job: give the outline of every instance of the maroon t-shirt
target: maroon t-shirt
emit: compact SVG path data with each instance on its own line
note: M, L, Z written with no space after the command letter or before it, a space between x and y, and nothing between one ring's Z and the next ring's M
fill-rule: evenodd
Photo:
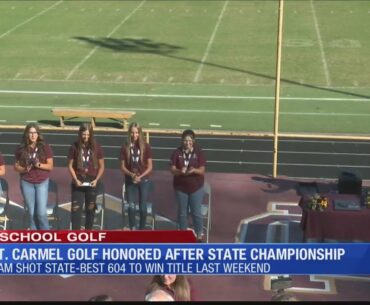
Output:
M177 148L171 155L170 165L175 167L181 170L187 163L189 168L198 168L206 165L206 160L202 150L198 147L194 145L192 153L188 154L185 154L182 147ZM191 174L187 176L182 175L178 176L174 176L173 183L174 189L186 193L192 193L200 189L204 184L204 175Z
M23 148L21 147L18 148L15 153L15 160L20 162L21 166L24 166L31 162L39 162L42 164L46 164L48 159L53 158L53 153L50 146L45 143L42 147L33 149L34 148L29 148L27 155L27 160L21 160L22 156ZM50 171L32 167L29 172L20 174L22 179L30 183L34 184L38 184L50 177ZM44 154L40 154L42 149L44 150Z
M6 165L5 164L5 162L3 157L1 153L0 154L0 166Z
M94 167L93 156L93 152L89 149L83 148L82 151L82 158L83 168L78 168L78 147L76 142L70 146L70 147L68 155L68 159L71 160L73 159L73 168L75 171L76 175L81 176L88 176L95 179L98 173L98 163L96 168ZM95 152L97 160L103 159L104 158L103 153L103 151L101 147L97 142ZM84 170L87 169L87 171Z
M148 159L152 159L152 151L151 146L147 143L145 143L145 148L143 156L143 161L141 161L141 154L140 149L138 145L133 145L130 149L130 153L129 160L126 151L127 146L126 144L122 145L119 158L120 161L124 161L127 169L132 172L137 173L137 175L144 173L148 166Z

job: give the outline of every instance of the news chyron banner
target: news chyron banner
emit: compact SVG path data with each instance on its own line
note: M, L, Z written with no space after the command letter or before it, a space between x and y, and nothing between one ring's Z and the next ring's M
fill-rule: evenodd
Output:
M299 274L352 275L370 275L370 243L338 243L252 244L243 243L215 244L195 243L194 234L190 231L30 231L0 231L0 274L5 275L125 275L152 274L231 275Z

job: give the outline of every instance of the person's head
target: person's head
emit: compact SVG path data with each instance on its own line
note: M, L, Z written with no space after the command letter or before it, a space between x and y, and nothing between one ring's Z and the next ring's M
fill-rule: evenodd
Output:
M113 301L113 298L111 296L104 294L100 294L102 295L97 295L90 298L88 301L100 302L105 301Z
M152 291L145 296L145 301L175 301L172 295L168 292L162 289L158 288Z
M93 140L94 136L92 125L89 123L83 123L80 125L79 132L79 136L78 136L80 145L81 144L91 144Z
M132 122L129 126L128 131L127 143L126 152L128 160L130 157L130 147L135 144L139 147L140 151L140 159L142 163L145 149L145 142L143 134L141 125L140 124L136 122Z
M178 301L189 301L190 299L190 285L188 280L186 276L185 275L165 274L163 275L154 275L152 281L152 287L164 287L174 292L175 298Z
M191 150L193 148L195 141L195 134L193 130L187 129L188 130L184 130L181 137L182 141L183 148L187 150Z
M165 275L161 275L161 280L163 284L163 285L168 286L170 287L173 283L174 284L177 278L177 275L173 274L163 274Z
M30 123L26 125L23 136L23 143L26 145L36 144L43 141L43 138L41 134L40 133L40 129L37 123Z
M130 143L135 143L140 140L143 139L142 128L139 123L135 122L134 122L129 125L128 134L128 135L130 139Z

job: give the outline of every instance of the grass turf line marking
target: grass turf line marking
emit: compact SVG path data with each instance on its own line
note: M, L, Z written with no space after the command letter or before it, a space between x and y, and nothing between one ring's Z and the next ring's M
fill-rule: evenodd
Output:
M77 83L85 83L108 84L126 84L149 85L166 85L169 83L164 81L151 81L147 82L135 81L128 81L106 80L98 80L76 79L71 80L61 79L53 79L43 78L42 80L35 78L0 78L0 81L15 81L19 82L23 81L28 82L57 82L66 83L70 82ZM212 86L216 85L224 87L240 87L244 85L241 83L230 83L226 84L214 83L197 83L196 86L200 86L205 87ZM317 87L323 89L369 89L369 86L351 86L331 86ZM249 83L247 87L255 87L259 88L263 87L274 87L275 83L273 80L268 84L257 84ZM194 82L174 82L173 85L194 86Z
M6 36L20 27L30 22L34 19L42 15L51 9L62 3L64 1L60 1L56 3L55 3L51 6L38 13L32 17L21 23L17 25L11 29L1 35L0 34L0 39Z
M224 5L221 12L219 16L216 24L210 39L206 48L205 54L204 54L199 67L197 71L193 81L196 82L198 82L202 71L204 66L204 64L207 58L212 45L217 31L223 17L225 11L228 4L228 1L225 1Z
M274 112L270 111L254 111L232 110L220 110L198 109L187 109L149 108L133 108L129 107L125 109L129 110L127 111L160 112L199 113L203 113L207 112L210 113L233 114L243 114L266 115L273 115ZM361 117L370 117L370 113L337 113L333 112L327 113L303 112L280 112L281 115L306 116L338 116ZM19 109L52 109L52 106L45 106L13 105L0 105L0 108ZM101 109L108 110L120 110L121 108L105 107Z
M100 46L95 46L76 66L70 71L66 78L66 80L70 79L71 76L88 60L95 52L99 47ZM107 35L107 38L110 38L119 27L123 25L126 21L130 19L132 15L134 15L139 8L145 3L145 0L144 0L127 16Z
M234 99L257 100L274 100L274 97L262 96L231 96L209 95L191 95L169 94L154 94L132 93L120 93L98 92L77 92L69 91L42 91L20 90L4 90L0 89L0 93L9 94L23 94L56 95L67 95L98 96L113 96L136 97L165 98L203 99L217 99L221 100L226 99ZM298 100L306 101L304 100L319 101L340 101L349 102L347 101L356 102L370 102L370 99L366 98L326 98L304 97L280 97L281 100Z
M313 0L311 0L310 3L312 11L314 22L316 32L318 39L319 46L321 57L322 62L324 70L325 77L327 86L331 86L331 80L327 63L326 59L325 50L324 52L323 42L321 37L320 28L318 22L314 5Z

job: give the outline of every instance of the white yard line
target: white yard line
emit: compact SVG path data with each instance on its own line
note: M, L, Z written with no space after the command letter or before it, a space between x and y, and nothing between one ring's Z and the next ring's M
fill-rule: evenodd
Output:
M156 112L163 112L186 113L210 113L233 114L243 114L266 115L271 115L275 112L269 111L254 111L232 110L221 110L199 109L190 109L156 108L143 108L129 107L125 107L126 110L131 111ZM347 117L345 116L354 117L370 117L370 113L337 113L333 112L327 113L303 112L280 112L281 115L307 116L330 116L328 117L336 116L340 116ZM52 106L41 106L19 105L0 105L0 110L1 108L10 109L52 109ZM108 107L104 107L104 110L122 110L122 107L118 108Z
M270 96L236 96L224 95L226 96L218 95L192 95L170 94L156 94L134 93L122 93L100 92L91 92L69 91L45 91L23 90L1 90L0 88L0 93L9 94L24 94L47 95L55 95L98 96L137 97L164 98L169 98L173 99L177 98L192 99L217 99L221 100L228 99L260 100L274 100L274 97ZM370 98L333 98L299 97L281 97L280 100L313 101L323 101L364 102L370 102Z
M63 2L62 0L55 3L51 6L38 13L32 17L17 25L6 32L0 35L0 39L6 36L20 27L28 23L38 17L42 15L51 9L62 3Z
M0 81L10 81L23 82L21 81L30 82L38 82L42 83L49 82L62 82L60 83L66 82L83 83L106 84L120 84L127 85L131 84L140 85L168 85L168 82L154 81L147 82L135 81L118 81L122 79L122 76L118 76L116 80L99 80L75 79L71 80L61 79L49 79L45 78L41 79L37 78L18 78L22 74L18 73L14 78L0 78ZM208 87L217 85L219 87L249 87L251 88L256 87L261 88L268 87L273 87L275 84L243 84L231 83L227 84L213 83L197 83L196 86ZM369 86L325 86L323 87L318 87L318 89L369 89ZM190 86L194 86L194 82L173 82L172 85Z
M198 82L200 77L200 75L203 69L205 61L206 61L209 54L209 52L213 43L217 31L224 14L225 11L228 4L228 1L225 1L223 8L219 16L216 24L210 39L207 46L199 67L197 71L193 81L196 82Z
M325 77L327 86L331 86L331 80L328 67L325 53L321 36L320 28L318 22L314 5L313 0L310 1L313 16L316 33L317 34L320 51L322 64L323 66Z
M100 46L97 45L70 71L66 78L66 80L70 79L71 76L88 60L95 52ZM127 21L131 18L132 15L136 13L136 12L145 2L145 0L141 2L140 3L140 4L113 29L107 36L107 38L111 37L116 31L120 27Z

